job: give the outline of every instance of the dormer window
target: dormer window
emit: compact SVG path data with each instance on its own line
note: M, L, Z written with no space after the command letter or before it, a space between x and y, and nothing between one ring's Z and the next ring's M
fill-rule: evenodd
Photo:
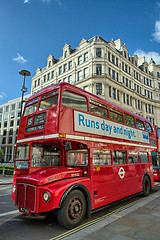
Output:
M64 57L66 58L68 55L68 51L65 51Z

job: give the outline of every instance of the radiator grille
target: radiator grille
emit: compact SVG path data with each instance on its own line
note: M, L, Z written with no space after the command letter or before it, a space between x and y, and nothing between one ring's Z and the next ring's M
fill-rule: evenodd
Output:
M36 187L32 185L28 184L17 184L17 204L19 207L23 207L29 209L30 209L30 211L34 212L35 210L36 193Z

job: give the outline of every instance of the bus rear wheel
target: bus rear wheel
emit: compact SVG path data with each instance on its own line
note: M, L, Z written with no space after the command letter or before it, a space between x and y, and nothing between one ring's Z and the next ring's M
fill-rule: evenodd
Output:
M143 181L143 194L145 197L149 195L150 193L151 187L150 180L148 176L144 176Z
M74 190L67 196L63 204L62 208L59 209L57 213L57 217L60 224L65 227L69 229L71 229L79 225L83 220L85 216L86 212L86 201L84 196L82 192L78 190Z

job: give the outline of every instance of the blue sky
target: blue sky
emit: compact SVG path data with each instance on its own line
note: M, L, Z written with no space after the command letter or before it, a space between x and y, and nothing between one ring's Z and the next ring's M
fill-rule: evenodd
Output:
M53 55L57 59L61 57L63 48L66 43L70 45L72 49L76 48L79 44L83 37L87 40L96 35L103 37L106 41L115 40L121 37L123 45L125 42L131 56L136 52L140 56L145 55L148 62L151 57L155 60L156 64L160 64L160 1L152 0L0 0L0 105L5 103L10 100L21 96L21 89L23 78L18 72L25 68L31 72L31 76L26 78L26 85L30 94L31 86L31 79L35 74L38 67L42 68L46 66L49 54Z

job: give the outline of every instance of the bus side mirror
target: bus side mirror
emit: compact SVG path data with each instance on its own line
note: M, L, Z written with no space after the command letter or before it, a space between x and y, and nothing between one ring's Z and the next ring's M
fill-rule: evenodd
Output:
M71 142L66 142L65 146L65 150L71 150L72 149L71 144Z

